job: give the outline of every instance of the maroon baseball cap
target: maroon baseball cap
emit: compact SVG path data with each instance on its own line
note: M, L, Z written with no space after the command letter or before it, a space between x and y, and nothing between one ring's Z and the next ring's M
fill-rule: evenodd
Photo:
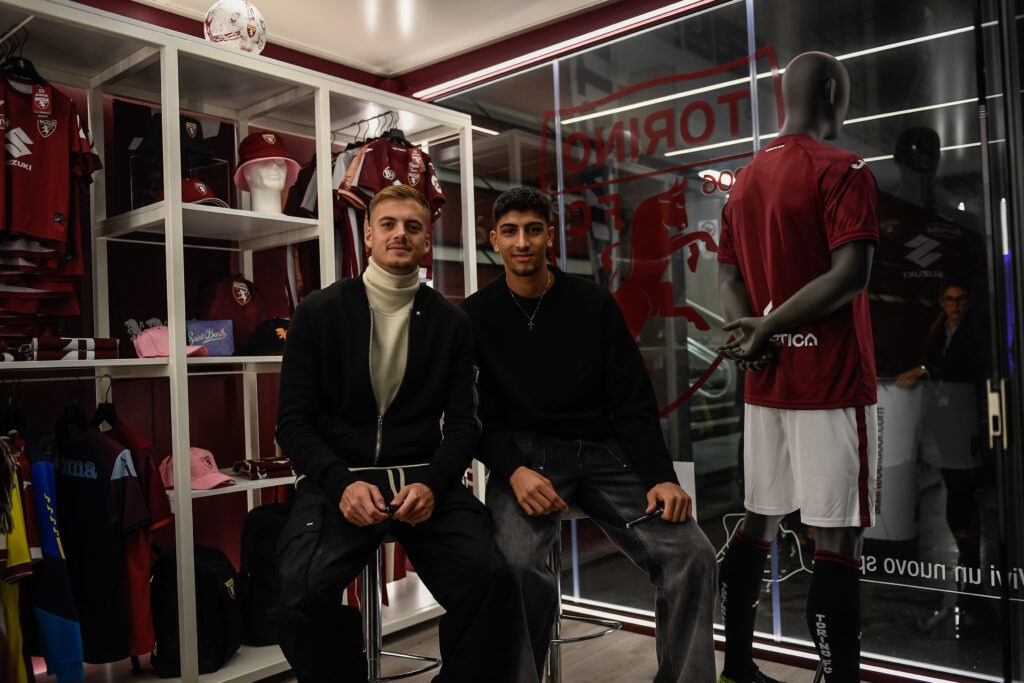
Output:
M243 169L252 162L268 159L279 159L285 161L287 168L285 187L290 187L296 180L300 167L299 163L289 154L281 137L275 133L263 132L261 133L252 133L242 140L239 146L239 162L234 175L234 182L237 187L245 191L249 191L248 183L243 174Z
M212 190L207 184L196 178L187 178L182 180L181 190L183 202L217 206L225 208L229 208L228 204L215 196ZM164 193L162 192L157 196L156 201L162 201L164 198Z

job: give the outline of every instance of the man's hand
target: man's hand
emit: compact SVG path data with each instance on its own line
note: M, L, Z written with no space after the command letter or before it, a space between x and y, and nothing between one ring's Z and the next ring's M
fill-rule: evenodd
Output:
M925 375L924 368L920 365L898 375L895 380L895 384L899 387L904 388L909 388L914 386L919 379Z
M514 471L509 480L518 501L523 510L530 516L546 515L559 510L566 511L569 507L556 493L549 479L525 466L520 466Z
M767 316L763 317L750 316L740 318L724 325L722 329L729 332L734 332L734 338L718 348L718 352L725 357L739 361L754 361L762 357L770 339L774 333L769 322Z
M648 504L645 513L651 513L660 505L664 505L664 512L661 517L664 521L673 522L685 522L692 512L692 499L679 485L673 482L661 482L650 489L647 494Z
M435 498L433 492L427 485L420 483L415 483L403 487L389 504L393 510L392 517L397 520L413 525L429 520L435 508Z
M388 517L384 498L377 487L365 481L356 481L346 487L339 503L339 508L346 520L359 527L364 527L379 523Z

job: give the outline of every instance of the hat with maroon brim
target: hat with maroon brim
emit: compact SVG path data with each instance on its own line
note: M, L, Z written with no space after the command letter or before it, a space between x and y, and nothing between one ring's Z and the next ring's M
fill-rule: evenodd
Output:
M194 490L207 490L229 485L235 485L235 480L230 476L218 470L213 454L208 450L196 447L189 447L191 487ZM165 488L174 488L173 469L173 457L169 455L164 458L159 467L162 481Z
M287 164L286 187L293 185L300 169L300 165L286 149L283 139L278 134L267 132L261 133L252 133L242 140L238 148L239 160L233 178L236 186L243 191L250 191L249 185L244 175L244 168L254 162L270 159L281 159Z
M181 189L183 203L191 203L217 206L229 209L229 205L224 201L216 197L211 189L207 184L196 178L187 178L182 180ZM165 198L163 191L156 196L156 201L161 201Z

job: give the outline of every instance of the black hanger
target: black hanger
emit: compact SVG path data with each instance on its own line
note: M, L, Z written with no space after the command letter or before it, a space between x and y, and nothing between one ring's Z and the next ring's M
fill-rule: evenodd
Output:
M85 413L81 405L76 403L65 406L61 416L51 431L60 436L67 435L70 427L74 427L81 431L85 431L90 425Z
M31 61L25 58L20 54L21 49L28 40L28 31L23 29L24 33L24 38L15 38L19 41L4 58L3 65L4 70L7 75L38 85L48 85L47 81L38 73ZM14 52L18 52L17 56L13 56Z
M103 375L109 382L103 402L97 404L96 410L91 420L91 424L98 428L105 423L112 427L119 423L119 419L114 405L110 400L112 380L108 375Z
M51 431L59 437L63 437L67 435L70 427L74 427L83 432L91 426L83 408L78 401L78 392L76 391L74 395L74 402L65 406L61 415Z
M6 435L13 431L22 431L24 424L24 416L16 399L18 384L15 380L7 402L0 416L0 431L2 435Z
M16 57L4 63L4 70L7 75L38 85L47 85L47 81L37 72L31 61L22 57Z
M385 132L386 139L390 142L406 147L412 147L413 145L406 139L402 130L397 128L392 128Z

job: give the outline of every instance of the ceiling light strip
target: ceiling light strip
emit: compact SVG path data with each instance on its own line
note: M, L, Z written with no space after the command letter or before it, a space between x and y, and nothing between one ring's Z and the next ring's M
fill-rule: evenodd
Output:
M668 95L607 110L561 120L563 124L570 124L645 107L685 97L704 93L736 85L745 82L749 82L749 78L741 78L685 92ZM870 54L886 51L924 42L941 39L974 30L972 26L967 26L943 32L874 47L837 56L838 60L846 60ZM769 78L772 72L764 72L757 75L757 79ZM785 67L777 70L779 76L785 72ZM994 25L991 23L986 26Z
M560 120L563 125L572 124L600 117L624 112L686 97L705 93L748 82L750 78L744 77L725 82L677 93L601 111Z
M491 78L542 60L597 42L603 42L619 33L635 29L673 15L685 9L710 3L710 0L683 0L581 35L497 64L413 93L413 99L428 100L486 79Z
M916 113L944 108L976 103L976 98L968 98L966 99L943 103L895 111L851 119L844 121L844 125L848 125L897 116L901 116Z
M843 60L852 59L870 54L908 46L973 31L975 26L966 26L959 28L906 40L844 54L836 57L839 60Z
M975 99L971 98L963 100L891 112L870 116L846 120L843 126L869 121L950 107L973 103ZM664 154L665 157L670 157L710 150L735 145L745 144L752 141L752 137L746 137L698 147L676 150ZM965 143L960 145L954 145L941 148L942 151L950 151L979 145L981 143ZM777 136L778 132L760 135L761 140L772 139ZM864 160L869 162L891 158L891 155L879 157L874 157Z

